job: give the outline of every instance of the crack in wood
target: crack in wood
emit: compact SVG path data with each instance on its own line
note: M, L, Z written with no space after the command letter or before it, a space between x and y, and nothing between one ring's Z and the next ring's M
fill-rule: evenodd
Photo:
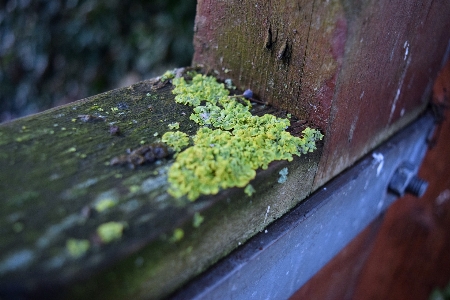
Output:
M277 59L280 60L289 65L291 53L292 47L289 43L287 38L284 43L280 49L277 56Z
M265 41L265 48L269 50L271 50L273 43L272 38L272 34L271 25L269 25L268 32L267 30Z

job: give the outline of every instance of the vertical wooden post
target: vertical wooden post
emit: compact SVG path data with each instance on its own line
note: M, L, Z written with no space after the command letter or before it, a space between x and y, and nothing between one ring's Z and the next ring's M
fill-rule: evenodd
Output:
M434 1L402 0L360 1L328 0L324 1L270 1L238 0L222 1L200 0L198 4L194 38L195 48L194 64L202 64L206 70L214 70L219 77L232 79L240 89L251 88L257 96L274 106L285 110L319 128L325 133L325 147L315 182L316 188L343 170L417 116L426 106L433 81L449 51L450 2L443 0Z

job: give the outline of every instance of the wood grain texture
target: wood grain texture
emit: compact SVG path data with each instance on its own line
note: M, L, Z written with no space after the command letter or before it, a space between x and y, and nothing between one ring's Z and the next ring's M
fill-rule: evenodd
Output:
M312 1L267 1L243 0L218 1L204 0L198 2L194 41L195 51L193 64L202 64L205 70L212 72L224 79L229 77L241 90L251 88L259 98L298 117L321 129L325 135L325 145L314 187L319 187L419 115L427 104L432 84L446 54L450 38L449 25L450 3L444 0L432 1L352 1L348 0Z
M427 153L418 174L429 182L429 187L422 198L418 199L408 195L398 200L388 211L374 243L374 247L367 260L361 272L357 287L352 299L428 299L433 289L438 288L444 288L450 280L450 173L450 158L448 154L450 142L450 110L446 109L445 114L445 121L436 129L435 142ZM449 104L450 94L450 63L448 63L435 84L433 97L435 102Z
M448 155L450 140L450 110L439 111L446 120L438 126L419 172L420 177L429 182L428 190L421 199L406 195L391 206L384 217L374 222L299 290L292 296L290 300L301 299L428 299L434 288L445 288L450 279L450 256L448 251L450 243L450 159ZM448 62L434 84L433 102L441 108L448 107L450 96L450 62Z
M0 299L72 298L125 299L132 297L144 299L158 299L169 294L244 242L305 198L311 189L319 160L321 147L315 152L290 161L272 162L267 170L259 170L252 184L257 192L248 197L242 188L231 188L209 197L201 197L194 202L186 198L176 199L168 194L167 172L174 160L173 154L155 162L138 166L134 169L111 164L112 159L144 145L156 143L173 122L179 122L180 130L193 136L198 127L189 117L193 108L174 102L171 83L163 84L157 80L147 80L128 87L111 91L35 115L0 125L0 282ZM104 223L117 222L123 225L122 236L110 243L102 242L97 230ZM90 248L80 257L73 257L66 244L72 239L90 242ZM288 168L289 174L285 183L277 183L282 168ZM195 215L200 214L204 221L196 226ZM119 128L119 134L111 134L111 125ZM174 239L175 230L185 233ZM98 209L100 202L107 207Z

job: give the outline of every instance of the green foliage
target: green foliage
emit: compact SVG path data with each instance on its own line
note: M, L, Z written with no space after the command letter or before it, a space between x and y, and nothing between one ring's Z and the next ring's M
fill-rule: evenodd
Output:
M177 66L189 65L192 59L193 49L192 42L196 0L165 0L139 1L125 0L25 1L1 1L0 11L0 122L16 117L32 113L112 89L132 81L154 77L163 70Z
M195 200L201 195L216 194L219 190L234 187L244 187L255 177L257 168L267 169L269 163L276 160L292 160L294 155L306 154L316 149L315 142L324 136L318 131L310 128L305 129L301 138L293 136L284 130L290 125L289 120L278 118L272 115L254 116L250 113L250 104L242 99L245 105L239 102L233 97L228 96L228 90L213 77L197 74L189 83L182 77L172 80L175 86L176 102L194 106L194 111L189 118L202 126L193 138L194 145L179 153L168 173L168 180L171 185L168 191L173 196L178 198L187 195L188 199ZM249 184L245 191L250 195L255 191Z

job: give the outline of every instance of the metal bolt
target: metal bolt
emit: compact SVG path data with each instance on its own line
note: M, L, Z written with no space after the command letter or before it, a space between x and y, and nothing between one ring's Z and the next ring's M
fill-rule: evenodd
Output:
M415 196L420 197L424 194L428 186L427 182L417 176L414 170L414 165L408 162L403 162L397 169L393 175L389 184L389 189L396 194L401 197L406 193L409 193Z
M415 175L415 176L412 177L406 188L406 192L407 192L416 196L420 198L421 197L422 197L426 190L428 186L428 182L427 182L424 180Z

